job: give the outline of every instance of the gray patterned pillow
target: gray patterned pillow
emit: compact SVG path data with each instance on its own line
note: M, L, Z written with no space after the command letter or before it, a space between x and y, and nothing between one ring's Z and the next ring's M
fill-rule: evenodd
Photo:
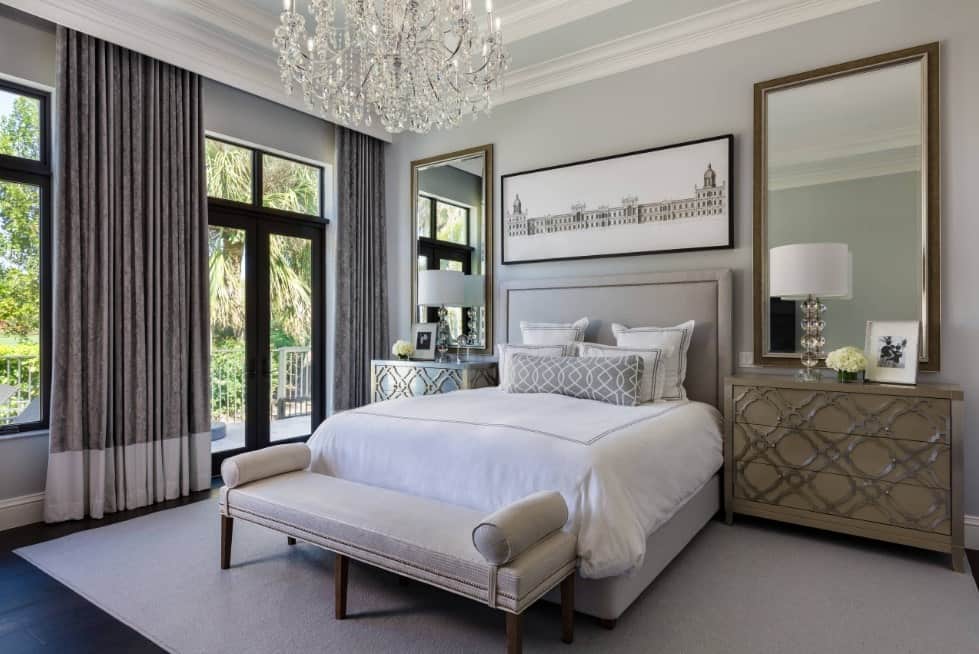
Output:
M621 406L636 406L642 401L641 394L644 363L643 358L637 355L618 357L542 357L515 353L510 360L509 386L506 390L513 393L554 393L578 398L595 400Z

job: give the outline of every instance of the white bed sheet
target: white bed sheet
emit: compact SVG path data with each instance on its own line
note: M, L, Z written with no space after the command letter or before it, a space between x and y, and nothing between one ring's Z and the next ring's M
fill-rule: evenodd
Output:
M384 402L337 414L320 425L309 442L313 454L311 470L489 512L541 489L561 491L570 509L569 527L577 532L582 577L601 578L625 573L642 564L647 537L666 521L706 484L722 465L721 415L708 404L686 401L648 403L637 407L623 407L551 394L510 394L491 388Z

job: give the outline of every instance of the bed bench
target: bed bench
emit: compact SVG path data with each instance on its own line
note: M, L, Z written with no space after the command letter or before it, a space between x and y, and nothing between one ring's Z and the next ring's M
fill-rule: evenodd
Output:
M507 653L516 654L522 650L522 614L529 606L560 584L563 642L572 643L577 538L562 529L569 516L563 496L555 492L535 493L488 516L470 509L307 471L311 452L304 443L275 446L225 459L221 471L225 485L220 492L221 536L221 569L229 569L234 518L257 524L285 534L290 545L300 540L335 552L334 583L336 619L346 618L348 558L482 602L506 613Z

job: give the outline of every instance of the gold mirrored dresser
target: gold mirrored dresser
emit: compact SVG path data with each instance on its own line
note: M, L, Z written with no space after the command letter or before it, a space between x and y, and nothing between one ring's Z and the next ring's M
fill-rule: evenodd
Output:
M371 360L371 373L372 402L416 396L441 394L459 390L474 389L498 385L498 377L496 359L491 357L482 357L459 361L452 356L449 361L393 360Z
M963 393L957 386L932 384L908 386L827 382L800 382L788 377L767 376L734 376L725 379L725 514L729 524L735 514L750 515L950 553L954 570L964 571L963 449Z

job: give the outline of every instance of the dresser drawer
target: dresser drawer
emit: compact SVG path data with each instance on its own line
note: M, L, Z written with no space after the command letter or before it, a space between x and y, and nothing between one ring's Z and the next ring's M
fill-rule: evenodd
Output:
M895 438L945 444L949 443L950 404L949 400L919 397L907 397L860 393L856 385L854 392L835 392L815 389L811 390L778 388L759 386L734 386L734 422L765 426Z
M951 489L950 448L943 444L924 443L917 441L777 427L768 427L745 423L735 423L733 433L733 455L735 460L742 463L756 462L782 467L826 472L894 483L910 484L942 489Z
M736 498L762 503L946 535L951 533L949 492L941 489L856 478L832 473L781 467L755 462L737 462L733 493Z

